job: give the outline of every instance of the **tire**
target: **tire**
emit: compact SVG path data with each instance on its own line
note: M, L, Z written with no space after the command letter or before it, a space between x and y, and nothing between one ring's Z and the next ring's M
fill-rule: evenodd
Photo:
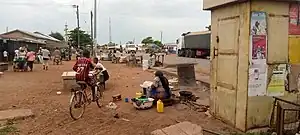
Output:
M78 91L74 93L73 93L70 99L69 108L70 116L75 120L77 120L82 117L85 111L86 106L85 102L86 100L84 96L84 93L79 91ZM77 108L82 109L79 115L77 116L73 113L73 109L76 109L75 106L77 103L78 105L78 102L80 102L79 105L79 107ZM77 101L78 99L79 101ZM73 107L74 104L74 108Z
M98 83L100 84L97 86L97 92L96 99L97 97L96 102L97 105L100 109L102 107L102 103L101 103L103 100L104 95L103 97L104 85L102 83Z

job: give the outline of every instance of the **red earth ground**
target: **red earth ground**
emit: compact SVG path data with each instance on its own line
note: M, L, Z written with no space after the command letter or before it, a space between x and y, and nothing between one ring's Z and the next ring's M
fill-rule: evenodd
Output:
M64 90L62 85L61 74L65 71L70 71L75 61L70 61L58 66L51 65L48 71L41 70L41 65L35 65L34 72L17 72L7 71L0 80L0 110L19 108L32 109L36 117L15 121L17 127L22 135L30 134L37 135L68 135L66 134L75 135L147 135L154 130L172 125L180 121L189 121L198 124L204 128L219 131L225 132L229 131L230 127L226 126L221 122L212 118L207 117L204 113L193 111L183 105L175 105L165 108L165 112L162 114L157 113L155 108L148 110L137 110L129 103L122 101L116 102L119 107L117 111L121 118L125 118L131 121L126 121L114 118L111 112L104 106L100 110L94 102L88 106L84 115L81 119L75 121L70 117L68 107L70 96L71 94L69 90ZM104 103L107 104L111 100L111 96L115 94L122 94L122 97L134 97L136 92L141 90L140 85L144 80L153 80L153 73L144 71L140 68L131 68L121 64L113 64L110 62L103 62L110 74L110 79L107 84L107 89L104 94ZM57 91L62 91L61 95L56 94Z

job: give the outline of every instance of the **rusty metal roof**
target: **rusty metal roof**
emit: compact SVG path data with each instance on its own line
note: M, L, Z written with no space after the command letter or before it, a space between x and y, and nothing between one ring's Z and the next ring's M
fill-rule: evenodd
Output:
M0 35L0 39L8 40L17 41L21 41L29 43L44 44L45 44L47 43L43 40L38 40L30 38L23 37L19 37L6 35Z

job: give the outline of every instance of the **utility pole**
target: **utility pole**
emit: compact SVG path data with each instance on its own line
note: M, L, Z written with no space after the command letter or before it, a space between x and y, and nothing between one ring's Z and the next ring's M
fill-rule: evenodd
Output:
M6 27L6 34L8 31L8 27Z
M68 56L69 58L67 59L71 60L71 44L69 44L68 33L68 26L66 21L64 32L65 30L65 41L68 46L69 49L68 50L69 54L68 52L69 55Z
M111 30L111 18L109 16L109 42L112 43Z
M94 0L94 42L96 46L97 44L97 0Z
M160 40L162 44L163 40L162 42L163 38L163 32L161 30L160 35L161 40Z
M80 33L79 35L80 31L80 23L79 19L80 21L79 14L79 5L73 5L73 8L76 8L77 12L76 10L77 18L77 28L78 32L77 30L78 42L77 40L78 44L78 50L80 47Z
M91 10L91 38L93 42L91 48L92 46L92 53L91 53L93 57L94 55L94 44L93 31L93 13Z

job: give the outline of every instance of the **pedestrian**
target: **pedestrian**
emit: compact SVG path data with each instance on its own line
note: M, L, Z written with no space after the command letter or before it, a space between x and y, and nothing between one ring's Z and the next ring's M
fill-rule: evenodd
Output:
M43 63L42 52L42 47L40 47L37 54L39 63Z
M43 70L48 70L49 66L49 61L51 57L50 52L45 46L43 50L42 48L43 65Z
M4 62L8 62L8 52L5 50L4 49L3 54Z
M28 49L27 48L28 53L27 54L27 64L30 69L30 71L33 71L33 66L35 59L35 52L31 51Z

